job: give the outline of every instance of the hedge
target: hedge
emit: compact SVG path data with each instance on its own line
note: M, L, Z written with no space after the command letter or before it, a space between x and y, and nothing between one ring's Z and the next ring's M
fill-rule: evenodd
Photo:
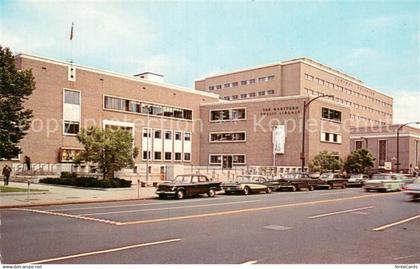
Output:
M77 177L75 173L62 172L60 178L49 178L51 177L40 179L39 182L41 183L59 185L65 185L83 187L111 188L131 187L131 181L126 180L118 178L106 179L108 180L102 179L98 179L94 177Z

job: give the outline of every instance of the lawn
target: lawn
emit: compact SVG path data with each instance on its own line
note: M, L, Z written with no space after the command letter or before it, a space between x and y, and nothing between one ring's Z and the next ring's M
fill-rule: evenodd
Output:
M27 189L25 188L21 188L6 186L0 186L0 193L5 192L27 192ZM34 189L31 188L30 191L33 192L41 192L46 191L48 190Z

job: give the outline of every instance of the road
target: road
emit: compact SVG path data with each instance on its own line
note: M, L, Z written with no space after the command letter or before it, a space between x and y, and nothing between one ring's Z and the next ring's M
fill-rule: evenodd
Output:
M153 264L182 263L281 263L384 263L395 264L420 263L420 203L411 201L402 193L363 192L361 188L350 188L343 190L321 190L309 192L282 192L244 196L220 194L214 198L201 197L182 200L153 200L24 208L1 210L0 242L2 263L74 263L78 264L93 263Z

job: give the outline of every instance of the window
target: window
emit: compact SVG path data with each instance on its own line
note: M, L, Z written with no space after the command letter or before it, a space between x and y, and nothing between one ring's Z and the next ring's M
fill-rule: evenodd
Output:
M179 152L175 152L175 161L181 161L182 159L182 154Z
M255 97L256 95L256 93L254 92L250 93L249 92L249 97Z
M209 86L209 91L213 91L214 90L214 86Z
M146 137L144 138L149 137L150 139L151 135L151 131L150 128L148 133L146 128L144 128L143 131L143 137Z
M241 94L240 97L241 95L241 99L246 99L247 98L247 94Z
M141 105L140 107L140 103L135 102L131 101L129 103L129 111L131 112L140 113L141 110L140 109Z
M381 166L383 166L385 161L386 161L387 143L387 141L385 140L379 140L379 150L378 148L379 164Z
M238 82L233 82L232 85L232 87L237 87L238 86Z
M147 151L143 151L143 157L142 155L143 160L145 160L149 159L150 161L151 157L151 152L150 150L148 155L150 156L147 156Z
M211 164L216 164L220 165L222 163L222 159L221 155L210 155L209 162Z
M230 96L226 96L222 99L226 100L230 100Z
M267 81L271 81L274 80L274 75L271 75L267 77Z
M322 110L322 118L327 119L328 119L336 121L341 121L341 112L339 111L323 107Z
M175 109L173 110L174 114L174 117L177 118L183 118L183 110L179 109Z
M266 77L260 77L259 79L258 77L258 82L261 83L266 81Z
M155 130L154 133L154 138L157 139L161 139L162 138L161 133L162 135L162 131L160 130Z
M232 98L232 100L237 100L238 99L238 95L233 95Z
M327 142L336 143L340 144L341 142L341 135L334 133L325 132L321 132L321 142Z
M236 109L232 109L216 110L212 110L210 111L211 117L211 121L223 121L236 120L245 119L246 114L244 108L240 108Z
M165 140L171 140L172 138L172 131L165 131Z
M170 160L168 161L172 160L172 153L170 152L165 152L165 161L167 161Z
M211 133L210 136L210 141L208 142L245 142L246 138L246 132L234 132L230 133Z
M246 160L245 155L233 155L233 164L238 164L236 165L245 164L246 162Z
M161 160L161 152L154 152L154 160Z
M250 79L249 82L249 84L255 84L256 83L256 79Z
M216 85L216 89L221 89L223 87L220 85Z
M152 107L152 115L161 116L163 115L163 110L162 106L158 106L154 105Z
M80 92L69 90L64 90L64 103L69 104L80 105Z
M183 111L184 119L192 120L192 110L188 110L184 109Z
M179 140L177 141L181 140L181 132L175 132L175 140Z
M191 154L189 153L184 153L184 161L190 161L191 159Z
M184 141L191 141L191 133L187 132L185 132L184 135Z
M247 81L246 80L242 80L244 81L241 81L241 85L247 85Z
M174 108L168 107L164 107L163 110L163 115L166 117L172 117L174 116L173 109Z
M79 122L68 121L64 121L64 133L67 134L77 134L79 131Z
M264 96L266 92L264 91L259 91L258 94L258 96Z
M269 90L268 89L267 94L272 95L274 94L274 90Z
M361 141L356 141L355 146L356 150L364 148L363 147L363 142Z
M229 83L225 83L224 86L226 88L230 88L231 86L231 84Z

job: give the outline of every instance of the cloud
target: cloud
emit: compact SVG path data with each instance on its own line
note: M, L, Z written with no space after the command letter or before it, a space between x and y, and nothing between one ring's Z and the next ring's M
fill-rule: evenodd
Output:
M394 118L393 123L403 123L413 121L420 121L420 110L419 106L420 102L420 90L415 91L404 91L394 95Z

